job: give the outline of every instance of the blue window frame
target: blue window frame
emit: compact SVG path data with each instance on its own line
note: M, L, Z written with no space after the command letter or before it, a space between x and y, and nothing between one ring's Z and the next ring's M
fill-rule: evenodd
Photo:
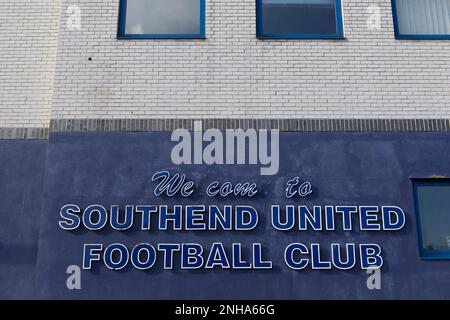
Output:
M342 11L341 0L256 0L256 15L257 37L263 39L340 39L344 38Z
M201 39L205 38L205 0L120 0L119 9L118 38L145 39Z
M413 179L413 187L416 213L420 255L422 259L450 259L450 179Z
M450 39L450 0L392 0L392 10L395 36L398 39L434 40L445 39Z

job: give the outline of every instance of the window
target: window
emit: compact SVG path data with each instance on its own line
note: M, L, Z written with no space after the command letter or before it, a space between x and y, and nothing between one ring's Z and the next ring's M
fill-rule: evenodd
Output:
M450 259L450 179L413 179L414 194L417 219L417 225L419 237L420 254L423 259Z
M395 36L399 39L450 39L450 0L392 0L392 5L394 24Z
M121 38L204 38L205 22L205 0L120 0L119 24L118 37Z
M344 38L343 34L341 0L256 0L257 14L257 34L258 38L271 38L275 39L280 38L306 39L331 38Z

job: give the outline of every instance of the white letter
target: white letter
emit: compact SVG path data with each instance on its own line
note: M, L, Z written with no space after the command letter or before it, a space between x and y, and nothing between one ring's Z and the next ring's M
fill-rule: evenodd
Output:
M248 148L249 164L257 164L257 132L253 129L249 129L245 132L241 129L234 130L226 130L226 164L234 164L235 158L235 149L236 151L236 164L241 165L246 164L246 148L247 144L246 141L248 138Z
M367 28L370 30L380 30L381 28L381 17L380 10L379 6L374 5L367 7L367 13L369 14L369 18L367 20Z
M81 11L79 7L77 6L69 6L66 12L69 16L67 20L67 28L71 31L77 31L81 30Z
M173 142L178 142L180 143L173 147L171 155L171 159L173 163L177 165L184 164L191 164L191 136L189 131L182 129L178 129L180 130L176 130L172 133L171 140Z
M70 265L72 266L68 266L66 273L70 275L67 279L66 284L68 289L71 290L80 290L81 288L81 272L80 267L75 265Z
M203 160L203 135L202 122L200 121L194 121L194 164L202 164Z
M262 167L260 171L261 175L274 175L278 173L279 169L279 130L271 130L271 147L270 154L269 156L268 143L268 139L267 130L260 130L259 137L259 158L261 165L268 165L268 167L263 168Z
M366 283L369 290L375 290L373 289L380 290L381 288L381 272L379 268L375 269L368 269L366 273L371 275L368 278Z
M223 136L220 130L214 129L210 129L205 132L204 137L204 141L212 142L206 146L203 153L203 159L205 163L209 165L216 164L223 164Z

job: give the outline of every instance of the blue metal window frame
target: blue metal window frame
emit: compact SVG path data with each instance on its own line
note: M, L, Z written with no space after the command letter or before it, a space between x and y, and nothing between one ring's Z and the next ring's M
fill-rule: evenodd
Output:
M336 26L337 34L264 34L262 31L263 18L262 13L262 0L256 0L256 34L258 39L345 39L343 25L342 0L335 0L336 16Z
M445 260L450 259L450 249L442 251L426 252L423 246L422 225L419 204L418 191L418 187L423 186L450 186L450 178L412 178L414 201L416 217L416 221L418 237L420 258L426 260Z
M432 34L401 34L399 30L398 21L398 15L397 6L396 4L397 0L391 0L392 6L392 11L394 30L395 38L401 40L450 40L450 34L443 35L439 34L434 35Z
M205 0L200 0L200 29L198 34L125 34L126 18L127 0L120 0L119 7L118 31L117 36L118 39L205 39L205 23L206 17L205 13L206 9Z

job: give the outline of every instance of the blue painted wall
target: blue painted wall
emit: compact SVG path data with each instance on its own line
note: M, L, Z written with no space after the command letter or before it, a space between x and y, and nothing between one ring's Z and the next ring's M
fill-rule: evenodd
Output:
M281 133L280 173L274 176L260 176L258 166L174 166L170 159L171 142L169 133L53 133L50 137L48 148L45 200L43 205L37 266L37 298L61 298L210 299L393 299L450 298L450 261L422 261L419 257L410 176L427 177L434 174L450 176L450 135L446 133ZM97 203L107 207L112 204L180 204L180 199L155 198L152 194L155 184L151 182L152 173L161 169L185 173L200 186L199 194L203 194L207 183L214 180L238 182L245 180L257 182L261 193L253 199L232 198L224 200L210 199L199 195L182 200L182 204L248 204L257 208L261 216L261 226L253 232L195 232L155 231L145 232L135 229L125 232L113 231L107 228L100 232L77 231L71 233L58 228L59 210L64 204L75 203L81 206ZM92 271L82 271L82 291L70 291L66 289L67 265L82 264L82 244L93 242L108 244L115 242L125 243L130 247L140 242L158 243L163 242L198 242L207 246L219 240L228 247L235 241L247 246L254 242L262 242L274 265L273 271L225 271L221 270L183 271L163 271L159 261L153 270L143 272L128 268L119 272L110 271L99 264ZM276 231L270 226L269 209L271 204L299 204L311 205L395 205L403 208L408 216L405 228L398 232L304 232L294 231L285 233ZM291 242L318 242L326 246L333 242L380 243L385 260L381 276L382 290L368 290L366 286L367 273L356 268L351 271L291 271L283 264L284 247ZM297 175L313 184L314 193L306 199L287 200L284 195L284 185L287 180ZM24 231L22 226L11 222L10 234ZM38 196L43 187L38 183L32 188ZM12 202L8 207L17 212L17 207ZM36 238L32 241L30 236L30 245L36 245ZM11 279L17 276L10 269ZM22 289L17 287L16 292L21 293ZM40 199L35 199L36 208ZM15 287L8 282L8 288Z
M43 186L47 141L36 140L32 141L0 140L0 267L0 299L28 299L35 298L35 271L38 245L39 225L43 195Z

